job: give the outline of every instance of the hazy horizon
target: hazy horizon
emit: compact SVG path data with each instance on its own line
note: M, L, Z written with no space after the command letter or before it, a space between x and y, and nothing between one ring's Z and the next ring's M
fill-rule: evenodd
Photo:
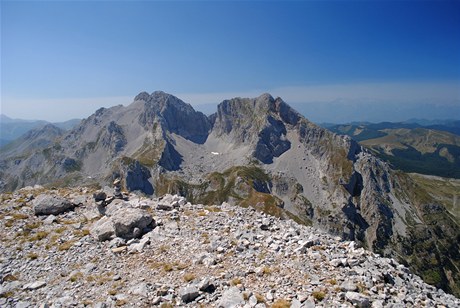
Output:
M412 118L441 119L460 118L460 1L454 1L375 1L370 2L356 1L337 2L303 1L194 2L118 1L83 2L51 1L1 1L1 97L0 112L12 118L39 119L55 122L87 117L99 108L121 104L128 105L139 92L161 90L176 96L198 109L235 97L255 97L266 92L278 96L314 122L401 121Z

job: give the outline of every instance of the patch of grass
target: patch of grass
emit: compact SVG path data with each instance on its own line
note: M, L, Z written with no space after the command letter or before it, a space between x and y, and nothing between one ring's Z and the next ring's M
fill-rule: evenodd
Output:
M201 236L203 239L203 243L206 244L210 243L209 234L207 232L203 232L201 235Z
M325 298L326 294L324 292L320 291L314 291L313 293L312 291L312 296L314 297L316 301L321 301Z
M284 299L278 299L273 303L271 307L274 308L290 308L291 306L291 302Z
M27 257L32 260L35 260L40 256L36 253L29 253L28 252Z
M3 281L6 282L17 281L18 279L18 277L12 274L8 274L3 277Z
M9 216L11 216L16 220L27 219L29 216L25 214L21 213L13 213Z
M110 282L112 275L113 277L113 273L110 272L102 275L90 275L86 277L86 281L89 282L94 282L99 285L101 285L106 284L109 280Z
M121 299L122 300L118 300L115 302L115 306L123 306L127 304L128 302L127 300Z
M10 291L0 294L0 298L12 298L14 295L14 291Z
M174 306L170 303L162 303L160 306L160 308L173 308Z
M74 245L75 241L76 240L72 240L68 241L58 246L58 250L60 251L64 251L68 250Z
M189 282L195 279L196 277L197 276L193 273L185 273L183 277L183 278L185 282Z
M39 227L40 227L41 223L39 222L31 222L33 223L29 223L25 225L25 228L30 229L30 230L35 229Z
M203 216L201 217L206 216L207 216L207 215L206 211L201 210L203 211L198 211L197 214L199 216Z
M162 267L165 272L169 272L173 271L174 268L172 264L166 263L164 263Z
M235 286L236 286L242 283L241 279L239 278L234 278L233 280L232 278L231 284Z
M264 260L267 256L267 252L265 251L260 253L259 253L257 257L257 259L262 260Z
M75 236L80 238L86 236L90 234L90 233L89 229L82 229L80 230L75 230L73 233Z
M219 208L221 207L213 206L209 206L205 207L205 209L206 210L210 212L219 212L223 211Z
M57 221L59 224L66 225L76 224L81 222L83 222L79 220L67 219L58 219L58 221Z
M118 293L116 289L110 289L108 292L109 295L114 296Z
M257 303L265 303L266 301L264 296L258 293L255 293L254 296L256 297L257 301Z
M59 227L55 229L54 228L54 232L60 234L67 230L67 227L61 226L63 227Z
M28 239L29 242L32 242L41 240L47 237L49 233L46 231L40 231L30 236Z
M358 282L357 285L356 285L359 291L359 292L364 293L367 289L364 283L362 282Z
M332 279L327 280L328 283L332 285L336 285L337 283L336 279L332 278Z
M70 277L70 281L73 282L75 282L79 280L83 277L83 274L81 272L77 272L79 273L76 273Z
M426 282L432 285L436 285L440 283L442 279L440 274L439 271L433 270L428 270L423 273L423 277L425 281Z
M159 248L159 252L162 254L167 252L170 248L170 246L166 245L161 245Z
M178 271L179 270L183 270L189 267L190 266L184 263L177 263L179 264L175 264L175 265Z
M263 276L264 275L270 275L272 273L272 269L267 266L264 266L262 269Z

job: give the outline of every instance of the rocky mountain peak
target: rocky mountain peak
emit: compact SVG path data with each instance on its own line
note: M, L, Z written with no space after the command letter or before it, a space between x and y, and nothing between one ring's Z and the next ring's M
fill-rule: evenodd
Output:
M149 95L145 92L142 92L135 97L135 101L144 101L144 110L139 116L140 124L146 127L152 127L155 122L160 123L165 131L177 134L187 139L200 143L206 140L211 125L209 120L203 113L195 111L191 105L186 103L174 96L161 91L156 91Z

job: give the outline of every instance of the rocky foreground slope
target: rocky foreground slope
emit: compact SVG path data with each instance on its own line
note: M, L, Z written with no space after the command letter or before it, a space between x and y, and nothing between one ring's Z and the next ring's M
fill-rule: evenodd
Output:
M311 227L300 225L290 220L281 220L249 208L234 206L227 203L209 206L188 203L183 197L167 195L162 200L130 195L126 200L105 198L111 191L106 189L106 194L86 188L46 190L38 186L22 189L12 194L1 194L0 218L0 307L154 307L190 306L194 307L459 307L460 300L426 284L406 267L389 258L384 258L357 246L356 242L344 241Z

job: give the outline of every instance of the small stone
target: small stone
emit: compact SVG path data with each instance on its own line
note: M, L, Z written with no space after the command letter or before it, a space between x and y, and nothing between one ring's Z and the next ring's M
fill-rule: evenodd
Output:
M346 292L345 296L348 301L360 308L370 307L370 302L369 297L366 296L356 292L354 292L348 291L350 292Z
M301 307L301 303L298 299L294 298L293 298L291 302L291 304L290 308L299 308Z
M122 246L120 247L112 248L111 251L116 254L119 253L123 253L121 252L127 251L127 246Z
M46 286L46 282L42 281L35 281L37 282L30 283L23 286L23 289L31 290L35 290L40 288Z
M132 294L137 295L144 296L142 297L147 297L148 295L148 288L147 284L143 282L144 283L141 283L132 287L130 290Z
M255 307L256 306L258 302L256 297L257 296L254 295L250 296L250 297L248 302L251 307Z
M33 305L32 304L28 302L20 301L21 302L17 302L15 306L15 308L26 308L33 307Z
M340 286L341 290L346 292L347 291L354 291L358 290L358 289L355 283L351 281L347 280L348 281L344 281Z
M50 225L55 222L56 222L57 218L55 215L50 215L42 222L46 225Z

